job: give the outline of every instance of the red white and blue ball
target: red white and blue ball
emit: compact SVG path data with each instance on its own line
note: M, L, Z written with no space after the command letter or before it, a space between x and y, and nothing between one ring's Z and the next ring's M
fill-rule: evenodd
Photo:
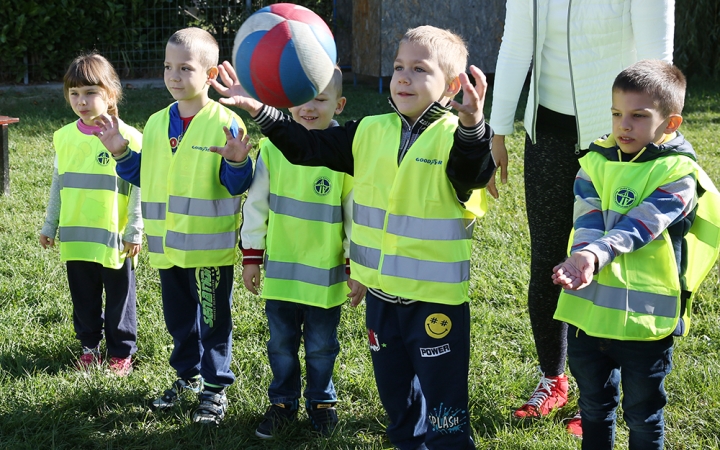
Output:
M300 105L314 98L327 87L332 78L337 58L337 53L334 38L331 31L323 19L309 9L291 3L279 3L262 8L249 17L243 24L236 35L233 52L233 64L240 82L249 95L265 104L280 108Z

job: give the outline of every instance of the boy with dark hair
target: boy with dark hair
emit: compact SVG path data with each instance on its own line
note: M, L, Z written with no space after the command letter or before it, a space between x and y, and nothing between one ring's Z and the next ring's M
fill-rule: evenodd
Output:
M583 449L613 449L615 433L615 413L620 397L620 383L622 379L624 418L630 429L629 449L662 449L664 440L663 408L667 402L664 381L671 368L674 337L688 334L692 297L717 258L720 194L697 163L694 149L677 130L681 124L686 82L680 70L668 63L657 60L643 60L622 71L615 80L612 92L613 133L596 141L580 161L581 167L575 182L574 225L569 258L554 268L553 282L564 287L554 318L569 323L568 342L569 365L579 387L583 432Z

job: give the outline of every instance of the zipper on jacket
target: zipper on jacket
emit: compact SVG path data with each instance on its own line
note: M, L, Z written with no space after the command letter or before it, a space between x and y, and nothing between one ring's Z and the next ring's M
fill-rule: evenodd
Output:
M533 0L533 65L532 74L535 76L531 76L532 82L531 90L533 88L533 106L534 110L531 129L532 134L531 137L531 141L534 145L537 141L536 136L536 127L539 99L537 86L539 74L536 70L538 66L537 62L538 26L538 19L537 4L538 0Z
M579 155L581 150L580 133L578 113L574 84L574 81L572 65L572 60L570 42L570 23L572 4L572 0L568 0L568 7L566 31L567 49L569 69L570 73L571 91L574 110L574 114L576 126L577 137L578 141L576 142L574 151L575 155Z

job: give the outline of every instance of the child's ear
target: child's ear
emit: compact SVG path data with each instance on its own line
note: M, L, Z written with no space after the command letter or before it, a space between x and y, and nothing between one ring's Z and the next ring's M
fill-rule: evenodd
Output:
M209 68L207 72L208 80L215 79L216 79L219 73L218 67L216 66L211 66L213 67Z
M338 115L343 112L346 102L346 98L344 97L340 97L337 102L337 104L335 110L335 114Z
M448 85L446 91L446 97L452 98L459 93L462 87L459 77L455 77Z
M674 114L669 117L668 123L664 131L664 134L671 134L675 132L679 128L683 121L683 117L678 114Z

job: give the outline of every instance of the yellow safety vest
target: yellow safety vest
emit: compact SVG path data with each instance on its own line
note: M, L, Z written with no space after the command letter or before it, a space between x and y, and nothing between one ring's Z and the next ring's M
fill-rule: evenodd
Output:
M352 188L352 177L323 167L306 167L291 164L266 137L260 143L260 154L270 174L270 206L265 255L265 277L262 294L264 298L290 301L325 308L329 308L342 304L347 298L348 289L343 244L344 235L342 201Z
M409 149L399 167L397 157L401 133L401 120L395 113L365 118L361 121L353 141L354 173L354 202L351 253L351 270L353 277L365 285L404 298L443 304L460 304L468 301L473 226L477 216L470 211L476 211L480 216L487 208L484 189L476 191L465 207L457 201L456 193L445 172L457 125L457 117L449 113L435 122L423 132Z
M123 234L128 221L128 196L130 184L116 176L116 163L97 137L80 132L75 121L54 132L53 141L57 154L61 204L59 227L60 253L62 261L87 261L99 263L108 268L119 269L123 264L126 257L122 256L123 245ZM142 136L138 131L120 121L120 132L130 141L132 148L140 148L142 144Z
M681 313L681 284L672 243L666 229L662 235L638 250L619 256L600 271L588 287L576 291L565 290L561 293L554 318L576 326L592 336L621 340L651 341L661 339L669 335L676 329ZM695 292L716 261L720 247L720 194L702 169L688 157L670 156L642 163L633 163L609 161L598 152L591 152L580 160L581 166L593 180L601 200L607 228L612 226L606 222L618 219L648 196L658 187L693 173L704 192L699 198L695 221L685 238L687 246L687 267L684 275L687 290L691 292L683 314L686 334L690 326L691 303Z
M155 268L168 268L174 266L185 268L223 266L231 265L236 262L240 219L240 196L232 196L220 182L219 174L222 156L207 150L212 146L222 146L227 141L222 126L230 127L233 119L244 129L242 119L217 102L211 101L193 118L173 156L168 135L171 106L152 115L146 124L140 176L142 207L151 265Z

